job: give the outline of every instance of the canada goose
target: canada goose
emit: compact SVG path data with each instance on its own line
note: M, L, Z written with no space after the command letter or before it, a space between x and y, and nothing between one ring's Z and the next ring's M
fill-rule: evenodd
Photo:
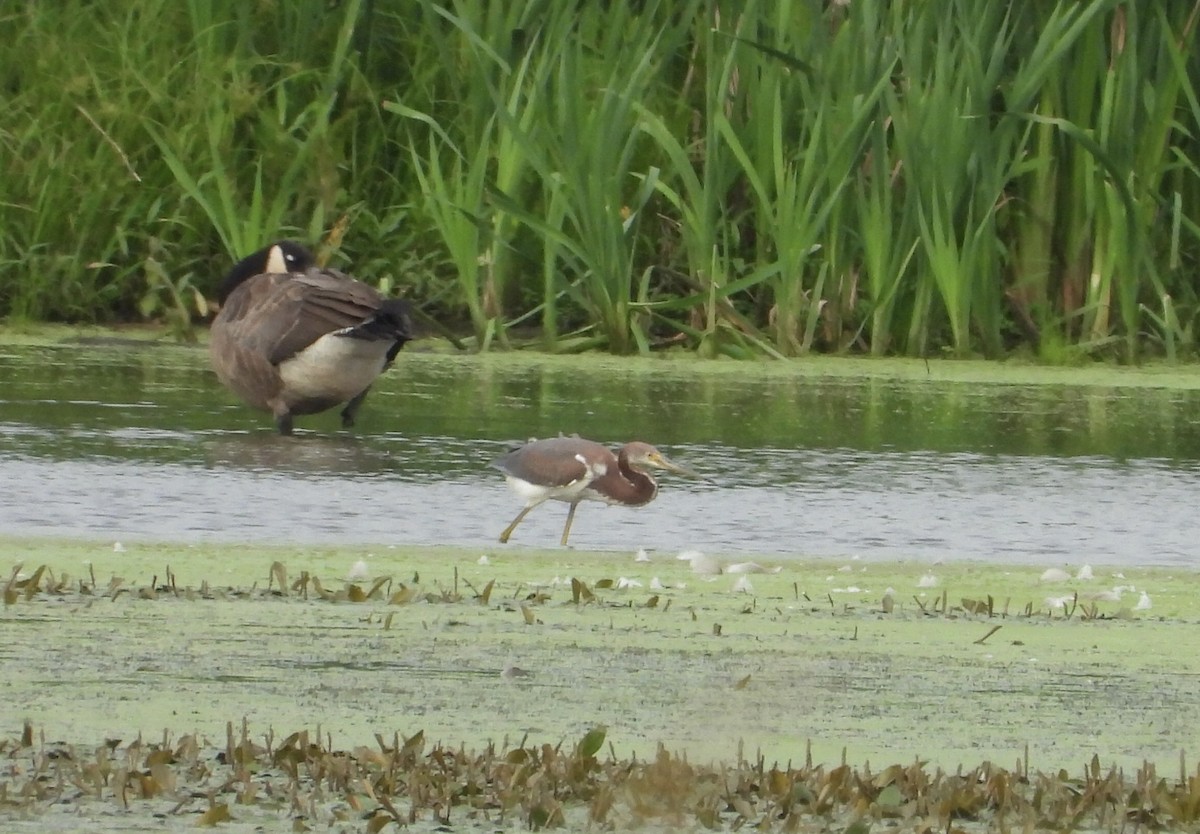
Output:
M317 267L311 253L298 243L282 240L244 258L231 269L218 290L220 309L211 326L210 351L212 365L219 379L250 406L273 413L280 434L292 434L294 416L317 413L346 402L341 414L343 426L352 427L357 411L375 378L389 365L413 333L408 302L385 298L375 289L339 271Z

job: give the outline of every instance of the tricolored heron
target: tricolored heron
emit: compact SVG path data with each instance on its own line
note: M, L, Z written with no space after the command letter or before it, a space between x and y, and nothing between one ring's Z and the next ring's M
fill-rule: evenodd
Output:
M584 500L595 500L632 507L642 506L653 500L657 493L657 482L646 470L653 468L662 469L693 477L700 477L688 468L672 462L652 445L638 441L627 443L615 453L600 443L573 436L533 440L491 464L503 472L510 487L526 501L525 506L500 535L500 543L506 543L518 525L532 509L551 499L567 502L570 506L560 544L567 545L574 514L579 503Z
M310 251L292 241L280 241L244 258L233 267L219 289L220 310L211 327L210 354L215 371L222 382L251 406L273 413L280 434L291 434L294 416L320 412L343 403L342 420L344 427L353 426L356 413L376 377L389 367L404 344L413 337L408 301L383 297L376 289L338 270L318 267Z

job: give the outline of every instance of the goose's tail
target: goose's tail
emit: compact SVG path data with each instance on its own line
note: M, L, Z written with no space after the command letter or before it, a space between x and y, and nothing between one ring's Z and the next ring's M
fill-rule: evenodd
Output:
M389 363L405 344L413 339L413 329L410 304L404 299L385 299L372 315L356 326L343 329L339 334L347 337L375 341L390 341L395 342L386 355Z

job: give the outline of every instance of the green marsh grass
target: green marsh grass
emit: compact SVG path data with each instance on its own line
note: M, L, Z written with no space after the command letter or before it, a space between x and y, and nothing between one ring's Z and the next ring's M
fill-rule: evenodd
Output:
M530 63L540 54L525 42L547 38L552 22L525 35L527 26L537 25L535 4L516 4L507 9L479 2L460 2L452 8L424 0L422 33L434 47L436 59L444 66L458 66L469 81L446 93L458 106L445 107L439 91L427 90L421 108L409 103L415 98L408 94L383 103L385 109L407 120L401 130L426 210L454 266L459 303L465 306L477 345L484 350L495 339L507 344L505 310L513 302L515 255L513 250L514 222L505 212L496 210L487 197L490 191L508 194L528 185L525 181L526 155L525 139L540 114L545 65ZM454 79L432 76L422 80L433 87Z
M729 326L731 281L733 269L730 235L736 233L736 226L722 228L717 219L727 212L734 224L742 221L727 204L726 195L734 185L736 172L729 153L719 137L719 125L735 96L734 84L736 41L726 43L733 46L721 54L715 46L723 33L717 27L723 22L715 15L698 20L693 38L705 45L703 62L689 61L686 85L691 86L699 75L703 109L703 133L697 136L694 127L668 123L666 116L639 105L639 128L653 140L668 169L667 177L657 176L653 186L670 207L678 247L682 250L681 267L693 292L656 307L659 316L672 312L688 316L674 325L696 338L701 355L714 356L731 334L737 340L738 330ZM755 275L745 286L762 279ZM746 11L754 15L753 3Z
M603 346L615 354L648 353L650 336L644 311L648 305L650 267L639 270L639 255L648 242L639 232L661 171L646 161L636 105L651 97L667 70L665 57L679 52L691 15L680 14L681 21L666 20L668 3L652 3L638 13L615 5L607 16L590 13L559 18L558 25L541 34L535 47L545 50L548 67L542 86L544 122L536 131L517 123L512 126L541 185L541 204L549 209L542 214L524 209L510 183L498 182L495 195L502 209L524 224L540 239L545 289L540 300L545 310L559 309L560 296L586 314L586 320L570 334L579 346Z
M121 6L76 2L14 5L0 12L0 75L8 116L0 133L0 317L84 322L164 318L182 335L209 310L206 302L229 259L282 234L306 239L369 281L411 297L442 321L471 331L478 347L534 344L549 350L600 348L622 355L682 344L706 356L790 356L817 352L974 356L1026 352L1051 362L1093 355L1134 363L1146 356L1192 357L1200 300L1193 281L1200 257L1200 53L1194 47L1200 2L1148 6L1110 1L1014 6L990 0L957 0L937 8L918 3L747 2L735 11L709 0L566 6L535 0L499 5L473 0L425 0L405 12L364 0L250 5L221 0L138 0Z
M832 317L836 323L853 315L854 282L845 234L838 222L849 209L847 192L863 160L863 148L870 123L879 118L879 104L895 63L886 53L864 61L861 38L868 33L862 27L843 23L826 35L803 3L777 5L755 29L778 34L776 43L755 44L746 76L760 80L748 88L743 130L749 141L740 141L728 121L717 117L717 125L740 163L753 200L757 251L755 262L773 267L765 283L772 301L766 319L776 349L789 357L809 352L817 342L819 320ZM799 62L789 65L776 57L803 45L821 57L811 68ZM840 332L822 341L834 349L840 346Z

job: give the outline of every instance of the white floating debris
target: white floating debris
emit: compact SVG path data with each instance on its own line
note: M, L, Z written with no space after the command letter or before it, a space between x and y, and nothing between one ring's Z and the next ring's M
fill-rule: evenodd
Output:
M1142 611L1151 609L1152 605L1150 597L1147 592L1142 591L1139 600L1134 606L1134 610L1142 610Z
M651 579L649 586L650 590L659 591L666 590L666 587L657 576L656 576Z
M532 588L538 589L558 587L571 584L570 577L564 579L556 574L551 580L540 582L535 580L531 580L526 583Z
M643 583L641 581L623 576L622 576L617 579L616 588L619 589L638 588L643 587Z
M916 587L923 588L930 588L938 586L938 579L933 573L928 573L921 576Z
M1040 577L1040 581L1045 582L1060 582L1069 580L1071 577L1067 571L1057 568L1050 568L1043 572Z
M1088 594L1088 598L1096 601L1119 602L1121 598L1123 589L1120 587L1116 587L1110 590L1096 592Z
M862 593L862 589L857 586L848 586L845 588L835 588L830 591L833 593Z
M635 562L644 563L652 561L651 560L649 555L645 548L640 548L635 555Z
M753 586L748 577L742 574L733 585L732 590L735 593L743 593L752 594L754 590Z
M756 562L746 562L742 563L735 563L725 567L724 572L731 574L776 574L782 571L782 566L777 566L772 568L768 568Z
M850 572L854 569L849 565L844 565L836 569L840 572Z
M1090 580L1094 579L1093 571L1090 565L1085 564L1077 571L1075 579L1080 580Z
M490 560L488 554L482 554L476 562L481 565L486 565L490 564Z
M126 548L120 541L116 541L113 545L113 552L121 553L126 552Z
M884 596L894 596L896 592L893 587L890 586L885 589Z
M702 575L715 576L721 574L721 568L716 558L711 556L706 555L698 551L690 550L679 554L678 559L689 561L693 572Z
M1045 600L1046 605L1052 609L1064 609L1068 603L1074 602L1074 595L1067 595L1065 596L1057 596L1047 597Z
M357 581L366 580L369 576L369 568L366 560L358 560L351 567L346 577L348 581Z

